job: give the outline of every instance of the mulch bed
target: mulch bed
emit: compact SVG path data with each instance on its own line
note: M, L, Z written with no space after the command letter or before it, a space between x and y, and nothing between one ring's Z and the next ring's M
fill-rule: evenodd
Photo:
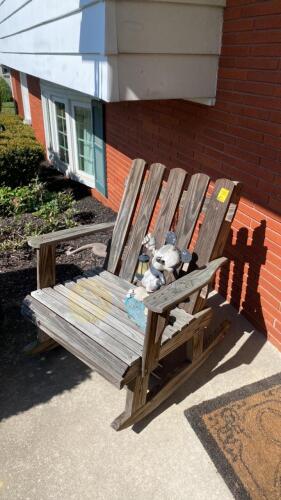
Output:
M243 387L235 391L223 395L210 401L206 401L187 410L185 414L189 422L236 499L258 499L279 500L281 496L281 372L273 376Z
M23 298L29 293L36 288L36 253L26 244L22 249L10 251L0 252L0 370L7 370L9 366L14 366L24 358L23 350L26 345L34 340L36 336L36 328L21 316L20 308ZM69 189L73 192L76 202L76 212L75 219L78 224L85 224L111 221L115 219L115 214L89 195L88 190L81 185L65 179L60 175L48 168L42 171L41 177L55 190ZM94 236L90 236L67 242L57 246L57 281L59 282L70 279L95 266L102 264L102 259L95 257L89 249L67 257L65 252L70 247L76 248L88 243L96 241L107 243L111 232L105 232ZM17 219L17 229L19 233L23 230L23 226L27 223L31 216L26 214ZM9 219L0 219L0 224L7 224Z

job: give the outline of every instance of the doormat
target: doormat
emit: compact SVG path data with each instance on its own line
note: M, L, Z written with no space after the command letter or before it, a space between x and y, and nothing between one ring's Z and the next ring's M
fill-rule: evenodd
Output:
M204 402L185 411L185 415L199 438L222 477L236 499L255 499L280 500L281 496L281 373L255 383L248 385L209 401Z

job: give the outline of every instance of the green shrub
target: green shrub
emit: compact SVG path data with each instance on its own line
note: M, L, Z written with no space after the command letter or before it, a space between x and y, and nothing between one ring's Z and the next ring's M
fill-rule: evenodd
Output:
M65 191L57 193L48 192L44 184L34 181L31 185L13 189L6 187L0 188L0 216L13 216L7 222L2 220L0 226L0 252L4 252L18 249L26 245L26 241L32 236L47 233L51 231L76 226L74 218L75 212L73 195ZM28 218L21 219L20 214L28 212L32 212Z
M0 109L1 113L7 115L15 115L16 113L15 103L13 102L2 102L2 109Z
M54 219L61 214L65 214L69 209L72 210L74 203L73 197L71 193L64 191L56 193L48 191L43 183L39 182L36 180L26 186L18 187L14 189L6 186L0 188L0 217L11 216L26 213L34 213L36 216L46 220Z
M0 187L0 216L5 216L18 215L18 214L34 212L40 208L43 203L51 198L52 194L44 189L44 184L40 183L37 180L31 184L13 189L9 187Z
M40 163L44 158L44 152L43 148L36 140L32 129L30 126L23 124L22 120L17 116L2 115L0 117L0 124L4 125L6 131L0 132L0 186L8 186L12 188L22 185L27 185L30 181L36 177Z
M4 78L2 77L0 77L0 91L1 101L4 102L12 101L12 93L10 88L8 84Z

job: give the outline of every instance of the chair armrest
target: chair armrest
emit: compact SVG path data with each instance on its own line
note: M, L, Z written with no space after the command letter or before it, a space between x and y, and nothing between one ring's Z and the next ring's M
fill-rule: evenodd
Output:
M108 230L114 228L115 222L106 223L83 225L46 234L31 238L28 243L32 248L39 249L43 246L48 245L54 245L58 243L70 240L97 233L98 232Z
M208 284L212 279L217 270L224 264L226 263L228 259L224 257L220 257L207 264L205 268L203 269L196 270L185 276L180 278L172 283L165 286L144 299L144 304L150 311L161 314L173 308L179 303L185 301L188 297Z

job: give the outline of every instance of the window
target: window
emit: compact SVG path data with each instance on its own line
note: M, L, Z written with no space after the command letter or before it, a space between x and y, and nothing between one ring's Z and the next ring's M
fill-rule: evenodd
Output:
M69 163L69 152L68 145L67 126L66 121L65 104L61 102L55 102L56 116L57 127L58 137L58 146L59 150L58 152L60 160L67 164Z
M54 166L73 179L95 188L106 196L106 179L103 128L103 106L101 102L79 93L53 85L47 82L41 82L45 132L48 155Z
M91 109L83 107L74 106L74 115L76 131L77 150L78 160L78 168L87 174L92 175L94 174L94 144L93 135L92 116Z

